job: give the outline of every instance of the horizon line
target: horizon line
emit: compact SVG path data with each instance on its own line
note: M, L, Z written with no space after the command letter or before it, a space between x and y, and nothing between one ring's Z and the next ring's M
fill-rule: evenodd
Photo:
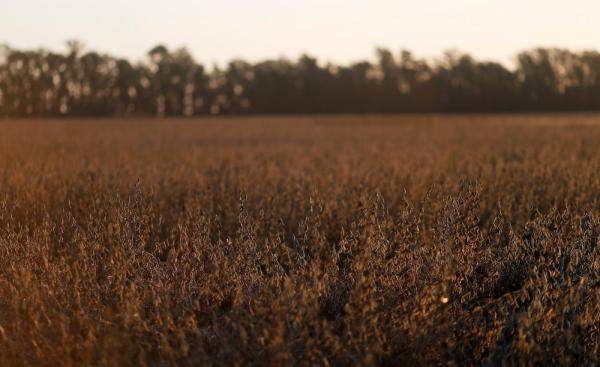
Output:
M518 49L510 57L510 62L500 60L489 57L479 57L470 52L459 47L449 47L442 49L434 55L422 56L406 47L398 47L394 48L378 44L372 45L372 52L370 56L348 60L344 62L335 61L318 55L305 50L297 52L295 56L282 52L275 56L245 58L244 56L237 56L221 61L214 60L210 61L204 60L194 53L187 44L175 46L166 42L158 42L149 48L144 55L136 57L127 56L108 50L102 50L87 46L86 42L78 38L74 37L63 41L63 50L43 45L39 45L35 47L25 47L17 46L5 41L0 41L0 50L5 47L10 50L23 52L40 51L61 54L68 53L68 42L77 42L80 47L80 54L93 53L118 59L126 60L132 64L146 63L149 52L156 47L163 46L170 52L184 50L190 54L195 62L203 66L224 67L235 61L243 61L253 64L269 61L295 61L304 56L314 58L320 66L349 66L364 62L376 62L376 50L385 50L390 52L396 59L402 52L407 51L417 60L435 64L442 62L445 55L453 53L459 56L468 56L478 63L493 63L500 64L508 70L516 69L516 58L522 53L538 50L558 50L570 52L574 54L593 53L600 53L600 48L582 48L554 45L539 45Z

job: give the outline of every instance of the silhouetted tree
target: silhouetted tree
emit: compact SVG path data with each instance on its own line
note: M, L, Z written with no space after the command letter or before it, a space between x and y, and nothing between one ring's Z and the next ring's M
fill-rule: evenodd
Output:
M143 115L166 116L192 116L210 114L281 113L329 113L464 112L550 110L600 110L600 52L590 51L577 53L559 49L536 49L519 53L515 71L494 62L481 62L455 51L446 52L441 59L433 62L415 58L409 51L403 50L397 56L385 48L376 49L376 63L363 61L344 66L319 63L316 58L306 54L294 61L283 59L262 61L254 64L235 59L224 68L214 66L210 71L197 63L186 49L171 51L163 45L152 47L145 62L133 64L126 60L86 51L79 41L67 41L67 50L64 54L42 50L16 50L4 45L0 47L0 116L115 116Z

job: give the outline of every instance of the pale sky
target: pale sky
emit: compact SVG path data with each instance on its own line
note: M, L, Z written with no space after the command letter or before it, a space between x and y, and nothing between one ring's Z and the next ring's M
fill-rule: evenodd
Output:
M42 47L63 51L65 39L78 38L88 48L135 60L141 59L152 46L162 42L171 48L186 46L198 61L206 64L223 63L236 57L254 61L282 56L294 58L306 51L320 60L345 64L356 60L371 59L376 46L387 47L395 53L404 47L419 56L429 58L441 55L444 50L455 49L469 53L480 59L492 59L508 64L518 51L536 46L555 46L573 49L600 49L600 0L330 0L61 0L0 0L0 42L16 48L33 48Z

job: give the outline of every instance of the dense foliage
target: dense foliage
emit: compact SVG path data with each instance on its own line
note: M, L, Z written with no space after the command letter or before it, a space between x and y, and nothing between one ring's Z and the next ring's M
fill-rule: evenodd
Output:
M185 49L170 52L164 45L153 48L144 62L133 64L126 60L91 52L84 53L81 44L70 41L68 53L64 54L42 50L22 51L0 46L0 116L188 116L212 114L352 113L433 112L600 110L600 53L592 51L576 53L558 49L538 49L518 54L516 70L509 70L499 63L478 61L466 55L451 51L436 61L419 60L405 50L397 56L384 49L378 49L376 63L364 61L347 66L323 65L308 55L293 61L278 59L251 64L240 60L232 61L224 68L215 67L210 70L197 63Z
M596 117L376 117L216 119L201 121L6 122L0 125L0 364L5 366L224 365L436 365L440 364L497 365L594 365L600 358L600 175L600 119Z

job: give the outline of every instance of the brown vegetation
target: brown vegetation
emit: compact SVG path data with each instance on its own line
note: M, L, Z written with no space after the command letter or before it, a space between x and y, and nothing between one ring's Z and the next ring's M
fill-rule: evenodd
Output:
M600 220L600 117L567 115L560 117L371 117L226 119L158 121L3 122L0 126L0 360L2 366L159 365L393 365L469 364L594 365L600 356L600 249L598 239Z

